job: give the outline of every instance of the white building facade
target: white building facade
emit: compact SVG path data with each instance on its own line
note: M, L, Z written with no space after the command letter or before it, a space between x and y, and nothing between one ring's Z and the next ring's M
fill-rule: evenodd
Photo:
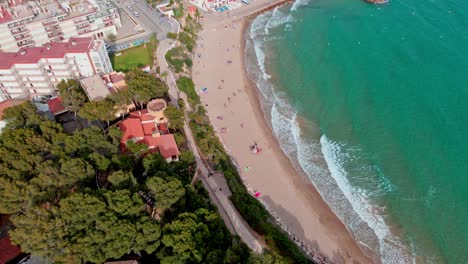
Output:
M9 0L4 2L0 3L0 51L16 51L20 48L35 46L39 46L48 42L57 42L66 40L74 36L103 38L111 34L117 34L117 28L121 27L121 21L115 5L107 0Z
M30 99L35 96L40 95L52 95L56 93L55 87L61 80L85 78L97 74L106 74L113 71L105 46L104 41L90 38L72 38L67 42L54 42L48 43L41 47L22 48L17 52L0 52L0 101L12 99Z

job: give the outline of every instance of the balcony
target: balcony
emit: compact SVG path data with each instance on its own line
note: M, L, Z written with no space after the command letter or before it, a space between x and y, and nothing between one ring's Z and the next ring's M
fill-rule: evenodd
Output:
M23 33L23 34L25 33L29 33L29 30L25 27L19 27L21 28L12 29L11 32L14 35L20 34Z
M32 38L31 34L27 33L28 34L22 34L14 36L14 37L16 41L20 41Z
M23 21L19 21L14 23L9 24L8 27L9 29L13 29L24 25L27 24L25 20L21 20Z
M78 31L78 34L81 35L91 32L91 30L89 29L86 29Z
M79 30L85 29L90 27L92 26L88 23L84 24L78 25L77 24L76 29Z
M59 31L61 31L61 29L59 25L57 25L53 26L45 27L45 31L49 33Z
M49 38L50 42L61 42L65 39L64 38L63 36L57 36L55 37Z
M62 36L64 35L62 31L57 31L59 30L52 32L48 33L48 37L51 38Z
M53 20L49 21L43 22L43 26L45 27L57 25L58 22L56 20Z
M85 18L81 18L77 19L74 20L75 25L76 25L88 22L88 20L85 16Z
M108 16L104 18L103 17L103 22L106 22L113 21L113 17L112 16Z
M17 44L19 48L33 46L35 45L35 42L32 40L24 40L26 41L21 41L17 43Z

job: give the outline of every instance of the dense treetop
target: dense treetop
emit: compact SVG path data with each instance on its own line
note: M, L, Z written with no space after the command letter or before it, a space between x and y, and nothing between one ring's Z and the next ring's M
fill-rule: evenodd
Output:
M67 135L59 124L46 120L35 112L34 107L28 102L6 110L4 117L8 124L0 136L0 214L12 214L11 219L14 227L9 231L12 241L21 246L22 251L39 256L48 262L81 263L87 262L102 263L109 259L119 259L123 257L137 257L144 261L155 263L281 263L279 257L269 255L261 256L252 254L244 244L231 235L209 201L207 193L198 181L194 187L190 185L195 169L193 154L182 152L181 161L167 164L159 154L141 155L125 155L119 152L120 131L112 127L105 132L94 126ZM153 218L155 210L158 216Z

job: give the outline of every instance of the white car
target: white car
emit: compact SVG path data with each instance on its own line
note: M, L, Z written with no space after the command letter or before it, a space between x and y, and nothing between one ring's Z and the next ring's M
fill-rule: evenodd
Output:
M131 11L133 8L131 6L127 6L127 8Z
M136 16L134 17L139 17L139 13L137 12L132 13Z

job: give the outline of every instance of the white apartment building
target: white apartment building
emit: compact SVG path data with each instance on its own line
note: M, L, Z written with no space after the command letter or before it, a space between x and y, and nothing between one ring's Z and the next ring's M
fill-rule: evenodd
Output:
M106 74L113 71L108 54L106 50L104 41L91 38L72 38L67 42L50 42L41 47L34 47L22 48L17 52L0 52L0 101L12 99L30 99L35 96L40 95L51 95L55 94L55 86L63 79L79 79L97 74Z
M216 11L216 9L226 5L228 4L228 1L226 0L203 0L203 5L207 10L212 12Z
M16 51L20 48L35 46L39 46L48 42L59 42L76 36L83 37L91 37L102 38L112 34L117 34L117 28L121 26L120 17L114 4L108 0L8 0L0 2L0 51Z

